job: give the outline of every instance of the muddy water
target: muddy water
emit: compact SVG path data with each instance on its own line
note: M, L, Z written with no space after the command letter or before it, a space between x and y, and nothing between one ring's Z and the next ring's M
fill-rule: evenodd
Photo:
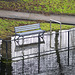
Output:
M7 48L8 50L6 55L6 51L5 53L6 50L6 43L5 41L1 41L2 43L1 48L2 46L2 51L1 51L3 58L4 56L5 58L7 54L8 59L9 58L13 58L9 60L9 61L4 59L4 58L1 59L4 61L1 61L1 69L0 71L1 75L37 75L39 71L41 73L43 72L47 74L45 75L66 75L64 74L72 75L70 74L75 72L73 72L73 67L71 66L67 67L67 63L68 63L67 59L68 59L67 49L62 49L60 48L64 48L68 47L68 34L67 30L63 30L62 33L54 32L50 35L49 32L45 33L44 37L44 41L43 43L41 38L40 45L40 50L41 54L40 59L36 56L38 56L38 38L36 37L38 35L34 35L36 36L34 37L32 35L31 36L27 36L29 37L30 37L32 36L33 37L31 38L27 38L26 40L27 35L25 38L24 36L25 40L24 38L24 44L23 42L21 38L20 37L19 44L17 42L13 41L8 42L7 44L8 46ZM75 32L74 31L70 31L70 35L69 42L70 47L73 46L75 46L74 38L75 40L74 36L73 38ZM73 64L74 60L73 61L74 56L73 58L74 51L70 50L70 59L69 57L70 61L70 65L73 65L74 63ZM14 36L9 39L14 40ZM10 61L11 60L16 61L11 63L10 62ZM71 74L73 75L75 74ZM39 63L41 64L38 64Z

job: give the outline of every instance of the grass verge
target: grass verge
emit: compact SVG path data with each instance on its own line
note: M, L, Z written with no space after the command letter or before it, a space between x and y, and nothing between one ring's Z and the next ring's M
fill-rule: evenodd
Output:
M7 38L5 37L10 36L15 34L14 31L14 27L18 26L31 24L38 23L37 21L29 21L21 20L17 20L2 18L4 19L0 18L0 38ZM42 30L49 31L50 29L50 23L40 22L40 25ZM53 31L60 30L60 26L61 25L57 24L52 23L52 29ZM75 27L75 26L69 25L63 25L61 26L63 30L68 29Z
M39 0L19 0L15 1L0 1L0 9L13 10L17 11L30 12L40 13L51 14L68 14L75 15L75 0L41 0L43 1Z

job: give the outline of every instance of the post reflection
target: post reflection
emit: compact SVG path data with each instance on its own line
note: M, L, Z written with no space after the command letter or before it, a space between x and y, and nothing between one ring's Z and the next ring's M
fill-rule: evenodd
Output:
M24 75L24 52L22 50L22 56L23 54L22 59L22 75Z
M60 75L64 75L64 73L62 73L62 69L63 71L62 66L60 60L60 56L58 48L58 43L59 45L58 40L59 35L58 31L56 31L55 38L55 49L56 51L57 61L59 65L59 71Z
M38 36L38 73L40 73L40 36Z
M1 71L0 75L12 75L11 71L12 71L11 61L12 60L7 58L11 58L11 42L9 42L11 41L7 42L3 40L2 39L2 43L1 48L2 48L1 52L2 56L1 61ZM8 38L4 40L9 40L11 38ZM7 52L6 53L6 48L7 48ZM7 47L5 46L7 45ZM6 44L6 43L7 43L7 44Z

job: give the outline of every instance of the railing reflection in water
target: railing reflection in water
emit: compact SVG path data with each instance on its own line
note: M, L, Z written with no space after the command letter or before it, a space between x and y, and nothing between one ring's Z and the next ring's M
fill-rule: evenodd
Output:
M61 71L63 71L63 65L72 65L72 60L68 60L71 59L72 59L73 55L72 57L72 51L68 52L70 51L67 50L74 49L75 44L74 39L75 39L74 37L74 33L75 31L73 30L70 31L64 31L66 32L62 31L61 33L61 37L62 38L60 38L60 34L59 32L61 31L55 32L51 34L49 32L45 33L44 38L45 42L40 42L41 38L40 40L40 37L34 36L36 37L31 36L33 37L30 36L30 37L26 39L26 36L24 40L24 45L20 45L20 47L17 43L17 41L15 44L14 37L14 36L8 39L2 40L1 49L2 49L1 52L2 56L1 63L1 73L2 75L6 73L8 74L6 75L12 75L21 74L19 75L23 74L22 75L28 74L32 75L30 74L34 75L33 74L41 73L43 72L52 70L54 67L54 69L58 68L56 69L60 68L60 71L59 73L63 73ZM22 44L22 40L21 37L19 43ZM60 40L61 39L61 44L60 45ZM69 57L68 55L69 52ZM67 33L69 32L69 34ZM68 37L69 36L69 39ZM14 61L16 62L13 62ZM9 71L11 72L8 72Z

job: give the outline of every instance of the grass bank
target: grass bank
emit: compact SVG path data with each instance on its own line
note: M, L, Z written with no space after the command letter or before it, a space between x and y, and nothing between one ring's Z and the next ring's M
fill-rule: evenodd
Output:
M0 1L0 9L12 10L17 11L30 12L39 13L43 13L48 15L49 14L70 14L68 15L72 14L70 15L75 15L75 0L19 0L15 1Z
M0 38L7 38L5 37L10 36L15 34L14 31L14 27L19 26L31 24L38 23L37 21L31 21L19 20L7 19L3 18L5 19L0 18ZM50 24L49 23L41 22L40 21L40 25L42 30L49 31L50 29ZM60 30L60 25L58 24L56 24L52 23L52 29L53 31ZM63 25L61 26L63 30L64 29L69 29L75 27L75 26L67 25Z

